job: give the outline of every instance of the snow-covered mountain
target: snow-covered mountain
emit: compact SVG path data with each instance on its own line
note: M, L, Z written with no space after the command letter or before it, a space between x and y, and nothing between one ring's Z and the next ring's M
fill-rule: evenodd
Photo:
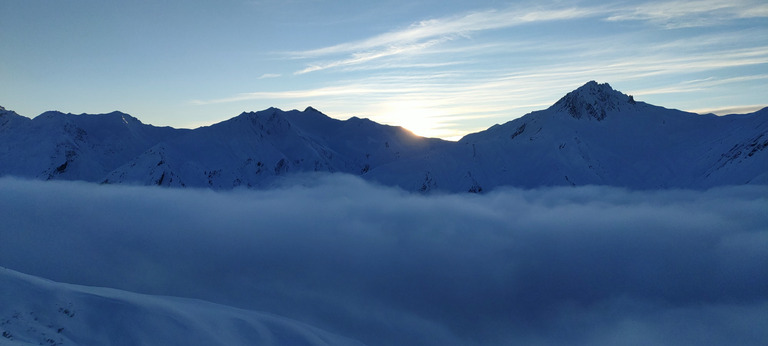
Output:
M263 187L290 173L309 172L342 172L412 191L432 190L481 192L505 185L525 187L598 184L638 188L706 188L711 186L768 183L768 107L752 114L720 116L695 114L651 105L592 81L566 95L549 108L467 136L456 142L419 137L402 128L378 124L367 119L353 118L343 121L330 118L310 107L303 111L284 111L275 108L242 114L224 122L192 130L153 127L120 112L98 115L78 115L47 112L31 120L10 111L0 110L0 175L99 182L229 189L239 186Z
M326 332L297 321L275 315L239 309L198 300L146 295L107 288L93 287L58 283L0 267L0 326L1 334L0 345L351 345L362 345L362 343Z
M353 118L345 121L333 119L311 108L302 112L293 110L287 112L274 108L258 112L243 113L236 117L211 126L199 128L183 136L158 143L140 155L109 173L103 181L107 183L134 183L181 186L209 187L219 189L228 189L239 186L261 186L287 174L301 172L341 172L355 174L364 174L373 168L395 162L403 156L413 156L448 144L443 141L418 137L401 128L381 125L366 119Z
M525 187L600 184L644 189L655 188L703 188L721 185L768 184L768 107L748 115L717 116L712 114L702 115L664 108L637 101L632 97L614 90L607 84L590 82L563 97L548 109L534 112L501 125L496 125L482 132L467 135L447 151L438 156L417 158L401 166L388 166L375 173L378 180L397 184L405 188L436 188L454 191L478 191L505 185Z
M32 119L21 116L12 111L0 109L0 174L49 180L54 179L96 181L103 180L105 175L137 156L159 142L172 139L190 131L150 126L142 123L137 119L121 112L93 115L86 114L76 115L52 111L46 112Z

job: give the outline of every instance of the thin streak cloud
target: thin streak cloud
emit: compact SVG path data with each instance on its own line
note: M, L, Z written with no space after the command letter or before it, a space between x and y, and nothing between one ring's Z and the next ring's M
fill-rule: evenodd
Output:
M475 12L453 17L426 20L413 24L406 29L387 33L358 41L344 43L322 48L290 53L296 58L309 58L340 54L353 54L350 58L319 64L313 64L294 73L301 74L336 67L366 62L377 58L421 50L457 37L466 37L475 32L507 28L537 22L572 20L593 17L602 17L607 21L616 21L637 20L658 23L663 22L668 27L685 27L709 25L709 18L713 17L720 21L744 18L768 17L768 5L749 2L739 2L712 0L703 0L694 2L677 1L660 3L656 2L645 3L632 7L575 7L564 9L529 10L516 8ZM417 45L422 39L428 41Z
M263 74L257 79L266 79L277 78L281 77L281 74L273 73L265 73L267 74Z
M628 7L617 11L605 19L609 21L619 21L632 20L645 21L671 28L701 27L725 22L736 19L768 17L768 4L758 1L710 0L699 0L697 1L672 1L640 3L635 7Z
M458 76L449 74L442 77L430 75L389 76L361 79L349 83L302 90L251 92L220 99L195 101L196 104L226 103L257 99L281 99L352 95L371 95L416 93L428 99L430 93L441 95L448 99L453 98L467 99L479 96L475 93L487 93L494 94L494 89L508 94L516 91L512 88L525 83L526 87L517 91L529 90L531 83L547 83L553 86L565 82L572 85L576 85L591 77L611 74L614 81L645 76L674 73L682 74L727 67L768 64L768 46L736 51L726 51L705 56L690 56L682 57L658 55L632 59L618 58L606 61L594 62L590 65L579 63L545 67L534 73L518 72L500 73L494 71L495 76L479 76L468 79L472 82L457 85L451 81ZM722 79L719 84L749 80L764 79L766 75L757 75ZM459 72L465 74L475 73L471 71ZM331 67L327 65L316 69Z
M764 80L768 80L768 74L761 74L763 75L746 76L722 79L712 78L688 81L681 83L680 84L662 88L638 90L634 92L634 95L648 95L661 94L680 93L693 92L705 90L714 86L722 85L747 81ZM727 113L722 113L722 110L713 111L709 109L704 109L702 110L690 110L694 112L702 112L707 113L711 112L717 114L729 114ZM743 108L748 109L757 110L766 106L748 105ZM727 107L723 109L731 109L734 107Z
M506 28L530 23L581 18L596 15L600 10L575 8L542 10L531 11L514 8L500 11L494 10L476 12L454 17L427 20L416 23L403 30L390 32L359 41L344 43L317 49L291 53L296 58L308 58L339 54L352 54L352 57L321 64L312 64L304 69L297 71L297 75L335 67L365 62L382 57L417 52L444 42L452 40L456 37L466 37L474 32Z
M766 107L765 105L737 105L739 106L724 107L712 109L713 108L709 108L695 109L690 111L701 114L709 114L709 113L718 115L741 114L746 114L751 113L757 111Z
M478 12L474 12L458 16L438 19L425 20L413 24L406 29L378 35L364 40L339 44L332 46L316 49L291 53L295 57L310 57L369 50L375 48L402 45L436 37L451 36L463 36L478 31L496 29L514 26L532 22L581 18L596 15L594 10L571 8L573 9L555 10L527 11L516 9L510 9L501 11L493 10Z
M412 44L408 44L400 46L391 46L379 51L360 53L354 53L351 58L324 63L313 64L302 70L294 72L294 74L298 75L322 70L330 68L340 67L359 64L385 57L416 52L433 46L452 39L449 37L444 37L432 40L425 42Z

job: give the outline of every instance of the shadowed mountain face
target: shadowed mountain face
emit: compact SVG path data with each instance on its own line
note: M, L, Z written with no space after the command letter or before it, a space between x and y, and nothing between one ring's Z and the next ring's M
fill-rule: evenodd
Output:
M499 186L537 187L541 186L601 184L643 189L664 188L706 188L711 186L768 183L768 109L749 114L723 116L701 115L649 105L602 84L592 81L566 95L549 108L467 136L457 142L419 137L402 128L378 124L367 119L352 118L345 121L333 119L310 107L303 111L284 111L275 108L242 114L224 122L192 130L153 127L121 112L96 115L80 115L46 112L31 120L4 109L0 110L0 174L50 180L78 180L115 184L131 184L228 189L239 187L267 187L294 173L311 172L342 172L412 191L484 192Z

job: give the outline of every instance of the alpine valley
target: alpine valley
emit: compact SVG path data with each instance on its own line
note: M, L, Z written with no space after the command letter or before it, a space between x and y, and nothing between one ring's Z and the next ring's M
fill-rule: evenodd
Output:
M404 128L384 125L356 117L344 121L331 118L313 108L285 111L276 108L246 113L216 124L191 130L151 126L121 112L76 115L50 111L30 119L0 107L0 176L13 176L46 180L75 180L111 184L129 184L230 189L238 187L267 188L289 174L307 172L341 172L360 176L367 180L412 191L483 192L501 186L528 188L563 185L609 185L633 189L688 188L701 189L720 185L768 184L768 107L751 114L718 116L711 114L702 115L646 104L603 84L591 81L561 98L550 107L464 137L457 142L416 136Z

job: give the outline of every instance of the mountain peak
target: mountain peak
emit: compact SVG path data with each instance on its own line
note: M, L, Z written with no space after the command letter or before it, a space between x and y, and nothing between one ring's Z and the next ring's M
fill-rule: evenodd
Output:
M615 90L607 83L600 84L594 81L589 81L586 84L567 94L553 105L551 108L565 111L573 117L577 119L587 118L588 119L592 118L599 121L604 120L608 112L619 111L627 106L636 104L632 97Z

